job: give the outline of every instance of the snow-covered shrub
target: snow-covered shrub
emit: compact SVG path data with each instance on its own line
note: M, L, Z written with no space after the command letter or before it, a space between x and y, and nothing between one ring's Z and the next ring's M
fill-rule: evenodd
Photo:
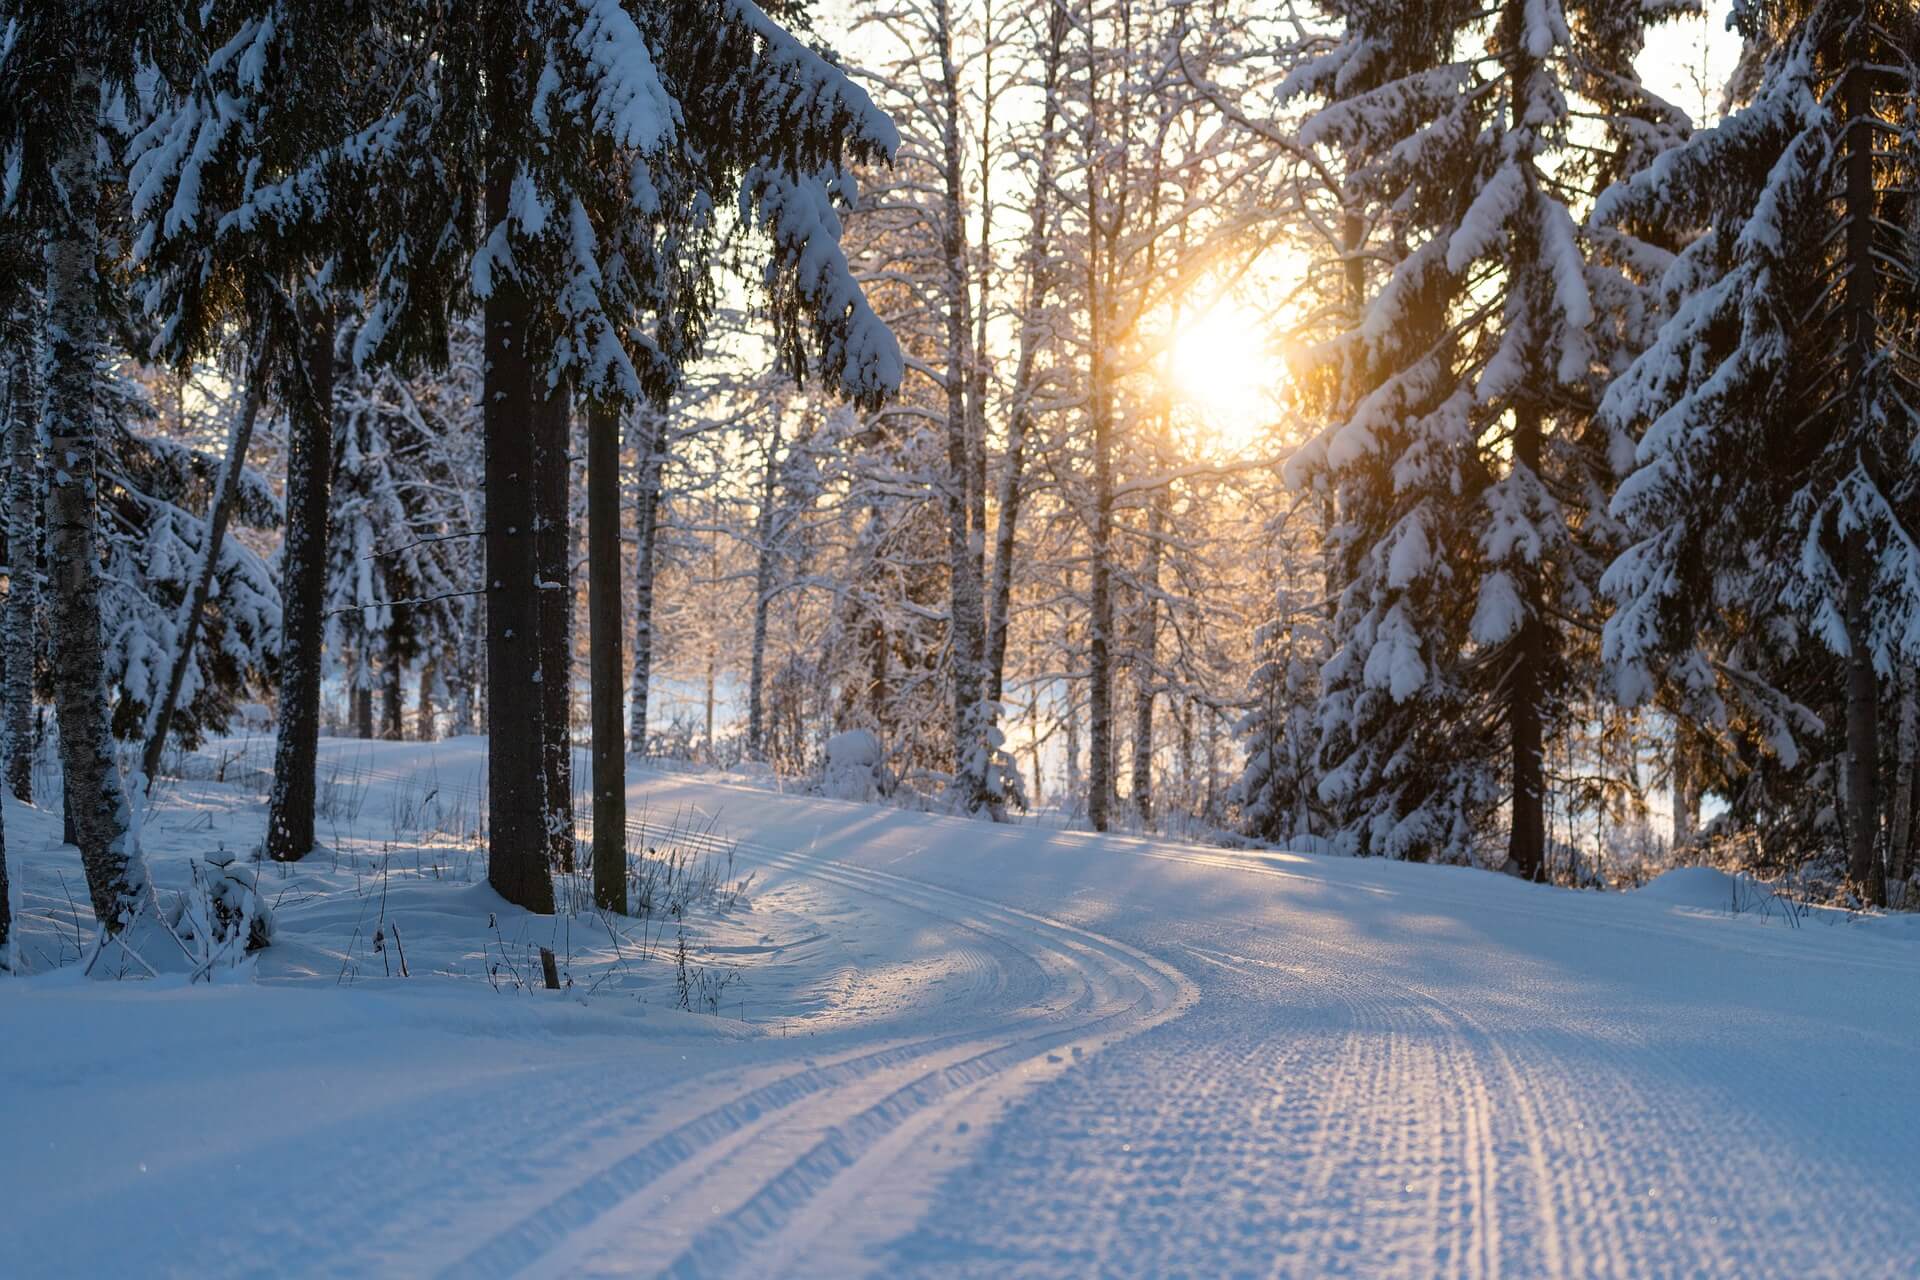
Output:
M273 930L272 911L260 896L254 869L223 853L205 859L205 871L199 863L191 865L192 885L178 896L169 915L169 925L193 956L195 977L219 968L236 967L247 954L270 944Z
M835 735L826 742L826 760L821 792L832 798L865 801L887 794L892 790L893 778L885 763L885 753L877 736L868 729L853 729Z

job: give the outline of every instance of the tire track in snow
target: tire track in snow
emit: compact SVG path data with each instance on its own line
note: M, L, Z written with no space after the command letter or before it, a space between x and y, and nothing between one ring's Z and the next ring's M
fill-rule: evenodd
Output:
M1198 991L1169 965L1091 931L911 878L759 843L695 835L691 841L748 853L759 864L812 878L941 919L1023 953L1052 978L1044 999L1033 998L1026 1022L922 1038L825 1066L807 1068L745 1092L633 1150L493 1236L441 1274L508 1275L534 1266L546 1272L594 1243L590 1228L628 1210L655 1224L648 1190L660 1182L688 1191L704 1165L724 1163L742 1144L729 1140L750 1134L757 1145L773 1127L829 1125L827 1134L766 1179L732 1191L733 1208L668 1267L676 1274L716 1275L753 1262L752 1251L778 1238L802 1206L842 1182L893 1134L1059 1047L1095 1049L1181 1013ZM957 1060L939 1062L872 1102L869 1084L876 1076L964 1049ZM906 1224L880 1223L880 1239ZM635 834L661 829L642 820Z

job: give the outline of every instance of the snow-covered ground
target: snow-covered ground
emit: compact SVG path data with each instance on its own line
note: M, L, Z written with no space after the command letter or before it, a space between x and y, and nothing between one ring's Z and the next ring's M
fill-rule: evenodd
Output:
M1470 871L1244 852L937 818L693 775L635 774L632 812L649 845L692 852L685 920L609 921L583 907L550 923L509 910L485 886L475 842L483 743L325 743L323 838L340 849L260 880L275 909L276 943L219 983L82 981L72 960L88 931L78 868L49 814L9 804L5 817L28 979L0 981L0 1272L9 1275L1187 1275L1912 1276L1920 1253L1920 934L1906 921L1793 915L1752 887L1693 871L1629 895L1576 895ZM186 884L189 858L251 848L262 824L257 745L215 744L227 779L170 783L143 832L164 888ZM553 994L529 983L540 944L555 948L571 987Z

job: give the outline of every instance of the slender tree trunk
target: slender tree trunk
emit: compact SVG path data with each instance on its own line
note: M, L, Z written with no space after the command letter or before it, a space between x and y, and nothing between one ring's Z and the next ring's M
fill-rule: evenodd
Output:
M355 654L352 668L351 709L354 736L362 740L371 740L374 736L371 655L363 648Z
M1143 578L1145 593L1138 617L1132 772L1131 783L1134 808L1142 828L1152 824L1152 773L1157 636L1157 597L1161 581L1162 539L1167 527L1170 487L1163 487L1155 492L1149 508L1148 541Z
M1870 578L1864 537L1850 534L1844 559L1844 623L1850 650L1846 659L1845 714L1846 754L1843 778L1849 877L1869 905L1885 904L1884 871L1878 853L1878 684L1870 652L1869 588Z
M889 639L884 617L876 607L871 614L871 642L868 696L870 714L876 733L884 745L889 740L890 726L888 702L891 692L891 683L889 665Z
M416 716L416 734L419 741L428 742L436 740L437 732L433 685L438 676L439 662L430 658L423 664L419 679L419 689Z
M1843 622L1849 649L1846 664L1845 715L1847 744L1845 814L1849 877L1870 905L1884 905L1886 885L1879 853L1878 769L1878 683L1871 657L1870 587L1875 561L1865 533L1857 530L1845 535L1840 567L1844 580ZM1878 202L1873 173L1873 78L1865 48L1855 47L1843 90L1849 127L1845 141L1846 260L1842 277L1849 323L1849 385L1855 411L1864 422L1870 415L1877 338L1878 270L1873 241ZM1851 39L1863 44L1867 38L1863 12Z
M1537 880L1544 874L1545 850L1542 674L1547 650L1537 574L1525 571L1519 573L1524 612L1519 632L1512 641L1507 678L1507 716L1510 739L1512 780L1511 819L1508 859L1510 868L1524 879ZM1541 421L1537 409L1523 406L1516 415L1512 465L1539 474L1542 447Z
M311 307L301 317L299 378L289 401L289 449L284 556L281 680L275 759L266 844L269 857L286 862L304 857L314 846L317 741L320 724L325 588L332 453L332 408L334 373L334 322L330 309Z
M589 407L587 451L588 594L592 739L592 851L595 904L603 910L626 914L626 806L622 720L622 621L620 501L620 424L617 412L596 403Z
M636 414L640 444L639 473L639 495L636 516L635 634L629 698L628 750L635 756L645 756L646 749L651 662L656 546L661 485L666 444L666 411L645 409Z
M7 788L23 804L33 801L34 694L36 622L40 577L40 507L39 434L41 399L40 370L40 319L37 301L29 300L22 308L25 329L11 369L7 450L10 470L6 482L6 527L10 572L0 649L4 657L4 708Z
M1092 445L1094 456L1094 505L1089 551L1091 586L1091 616L1089 622L1089 711L1088 818L1095 831L1106 831L1114 781L1112 753L1112 693L1111 636L1113 616L1111 578L1111 531L1114 502L1111 455L1112 419L1112 394L1103 346L1103 326L1096 321L1091 338L1090 368L1091 372Z
M535 463L537 515L536 553L538 558L543 745L542 756L550 854L553 865L571 873L575 868L575 841L571 762L571 683L573 595L571 576L570 442L571 397L564 384L536 405Z
M1081 765L1082 745L1079 709L1069 681L1065 682L1063 717L1065 736L1066 766L1066 797L1073 797L1083 794L1084 780Z
M969 303L959 125L960 106L957 73L953 59L949 8L945 0L934 0L935 32L942 71L943 125L942 160L942 250L945 273L945 372L947 471L941 486L948 529L949 611L954 786L961 806L970 813L988 807L989 751L982 698L984 648L981 583L975 554L970 506L974 457L968 392L972 373Z
M536 402L529 339L531 310L523 284L508 271L497 272L484 305L485 353L483 412L485 446L488 724L488 734L489 882L508 902L536 913L551 914L554 908L545 790L539 558L536 542ZM495 38L488 94L490 118L501 123L521 118L525 71L516 39ZM519 168L508 155L490 156L484 220L489 227L501 227L511 215L512 186Z
M774 563L775 514L782 429L780 409L777 403L773 411L771 433L762 480L759 507L756 517L756 587L750 664L748 758L756 762L764 761L764 675L766 642Z
M145 864L129 829L129 812L112 756L99 602L100 572L96 529L97 457L100 433L100 372L104 351L104 322L99 309L97 271L101 250L98 210L101 202L96 130L102 103L100 76L84 62L71 87L76 127L58 141L55 163L68 202L68 222L49 239L46 417L50 456L61 461L50 476L47 503L54 691L64 769L71 796L77 842L96 916L106 930L116 932L157 906Z
M1920 691L1915 688L1916 672L1911 666L1902 666L1899 675L1899 713L1897 750L1890 823L1887 880L1888 905L1905 907L1913 870L1915 837L1915 789L1920 783Z
M398 645L389 631L383 674L382 739L395 741L404 740L404 687L405 665L398 652Z
M233 425L218 480L212 496L201 559L175 628L176 637L164 693L148 714L141 771L148 789L157 774L165 744L193 654L201 621L217 570L221 549L263 397L266 372L270 366L269 335L264 326L256 342L241 410Z
M1670 845L1677 850L1692 845L1697 833L1700 799L1699 764L1695 731L1683 722L1676 722L1671 770L1673 815Z

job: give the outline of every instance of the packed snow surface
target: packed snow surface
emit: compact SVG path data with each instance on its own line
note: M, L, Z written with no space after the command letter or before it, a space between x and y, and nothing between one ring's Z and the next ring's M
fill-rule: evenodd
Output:
M80 980L58 870L84 895L49 814L12 805L5 816L30 977L0 982L0 1232L7 1275L615 1275L1908 1276L1920 1254L1920 956L1914 932L1877 922L1741 910L1729 885L1692 874L1634 895L1573 894L1466 870L1214 849L1018 824L1000 826L804 796L716 777L636 772L630 784L636 828L651 840L676 823L732 838L744 896L687 911L694 963L737 974L700 1013L677 1008L674 924L613 928L587 910L555 922L513 913L483 885L475 858L405 833L431 804L473 807L484 745L324 743L335 787L357 788L324 838L340 848L260 879L274 906L275 944L217 984ZM144 833L163 889L185 884L187 859L258 838L256 790L203 780L159 800ZM488 972L557 943L574 986L552 994ZM412 976L366 939L397 924Z

